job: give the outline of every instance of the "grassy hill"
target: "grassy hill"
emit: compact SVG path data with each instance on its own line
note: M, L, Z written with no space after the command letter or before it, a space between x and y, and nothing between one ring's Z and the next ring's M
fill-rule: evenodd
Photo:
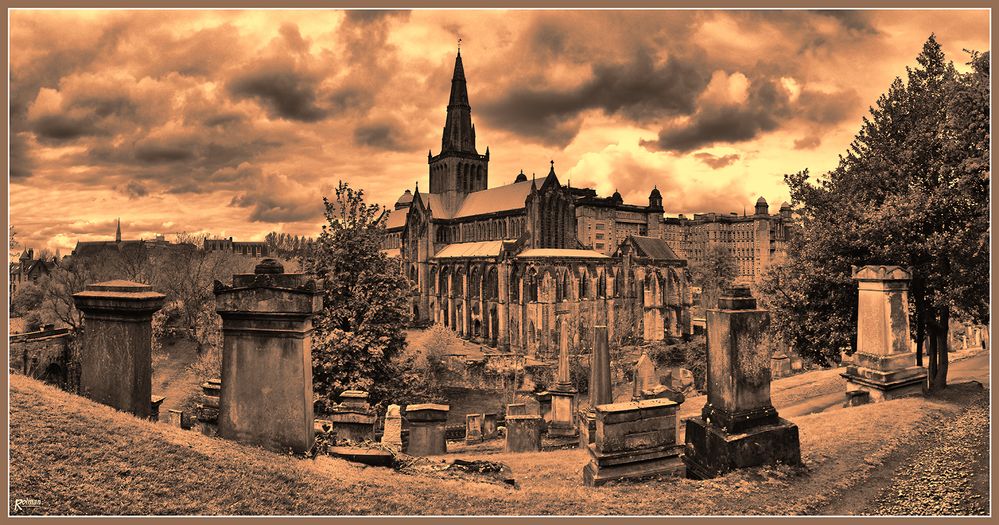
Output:
M867 479L893 452L909 450L924 431L961 414L969 404L987 402L987 391L957 387L944 396L930 399L913 398L798 417L805 468L752 468L711 481L669 480L639 484L622 484L593 489L581 486L581 469L588 460L583 450L520 454L461 455L508 463L521 488L425 475L401 474L387 469L361 466L335 459L303 460L138 419L22 376L12 375L10 380L10 498L41 499L41 506L31 512L51 514L298 514L321 515L368 514L493 514L800 514L822 508L848 488Z

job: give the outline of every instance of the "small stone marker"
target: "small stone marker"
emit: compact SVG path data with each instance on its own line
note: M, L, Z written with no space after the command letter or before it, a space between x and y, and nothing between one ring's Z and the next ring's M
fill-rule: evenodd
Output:
M168 409L167 418L167 422L170 426L178 428L183 428L183 422L184 412L179 410L173 409Z
M541 450L541 437L543 422L542 416L537 415L514 415L506 417L506 425L507 431L505 448L503 449L507 452L536 452Z
M149 418L151 413L152 362L151 357L152 333L151 318L163 306L165 296L152 290L148 285L127 281L117 280L87 285L83 291L73 295L74 305L83 314L84 328L81 340L80 365L80 391L84 396L122 411L129 412L140 418Z
M445 431L449 409L449 405L433 404L417 404L406 406L406 418L410 424L407 454L415 456L426 456L443 454L447 452Z
M495 413L487 413L483 415L482 430L483 439L493 439L497 434L497 427L498 415Z
M465 438L466 444L473 444L483 442L482 422L483 424L483 415L477 413L475 414L466 414L466 427Z
M340 394L341 403L335 407L333 413L328 415L338 439L357 443L374 440L374 428L377 416L370 408L367 391L349 390Z
M772 379L784 377L790 374L791 370L791 360L787 355L781 352L777 352L771 359L771 375Z
M700 416L687 419L685 434L686 445L684 459L689 474L696 478L711 478L737 468L779 463L794 465L800 464L800 446L797 426L779 416L771 401L770 390L772 350L764 336L769 324L769 311L756 308L756 302L746 286L728 289L719 300L719 308L707 310L707 376L708 398Z
M660 383L656 369L654 364L648 356L644 349L636 364L634 372L634 377L632 385L632 401L638 401L646 399L664 398L668 392L667 388Z
M927 377L926 369L915 364L915 353L910 346L908 299L907 295L911 274L904 268L897 266L864 266L860 268L853 267L853 279L858 281L858 302L857 349L853 356L852 362L842 376L847 379L847 391L860 390L868 391L870 400L875 403L921 392Z
M508 417L518 415L528 415L528 411L526 403L512 403L507 405L506 416Z
M386 414L383 433L381 440L383 445L401 450L402 446L402 422L401 409L399 405L393 404L388 407Z
M150 403L150 415L149 419L153 421L158 421L159 419L160 408L166 397L157 395L152 395Z

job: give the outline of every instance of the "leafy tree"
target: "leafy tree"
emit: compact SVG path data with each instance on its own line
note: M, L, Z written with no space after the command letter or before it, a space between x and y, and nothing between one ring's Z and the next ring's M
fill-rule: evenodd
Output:
M407 321L409 284L398 266L381 252L385 213L381 206L365 204L363 190L354 190L342 181L336 189L336 199L332 202L324 197L326 223L316 243L316 250L302 261L303 269L322 279L324 295L322 311L314 321L315 329L313 340L313 382L318 408L327 411L341 391L353 388L367 390L375 401L382 400L400 392L394 388L400 375L391 361L405 345L404 327Z
M19 242L16 238L17 232L12 224L9 227L9 255L14 258L15 254L15 249L19 246Z
M703 259L699 262L690 265L689 270L693 284L702 288L700 306L704 309L717 307L718 299L723 289L731 285L737 275L737 269L734 261L726 248L718 244L710 244L706 250Z
M914 329L920 356L924 331L928 341L929 388L933 390L946 387L948 330L952 313L970 321L988 321L988 293L982 285L988 282L989 88L989 54L971 53L971 73L959 74L946 58L932 34L917 59L918 66L907 70L907 83L897 78L871 111L838 167L813 184L807 171L785 177L800 224L800 235L792 239L787 264L771 272L763 286L775 319L774 327L795 349L824 363L843 345L855 346L857 288L850 278L850 265L896 264L912 268L913 278L910 294Z

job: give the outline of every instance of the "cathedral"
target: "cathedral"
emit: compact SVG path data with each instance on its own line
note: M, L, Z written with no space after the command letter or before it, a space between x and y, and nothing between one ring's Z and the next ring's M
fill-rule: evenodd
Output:
M553 160L543 180L518 173L509 184L489 187L489 150L478 153L460 50L455 63L440 152L428 155L430 186L428 192L406 190L389 214L384 250L398 259L413 284L412 315L414 323L440 323L453 329L464 338L503 351L512 351L546 361L557 355L560 330L566 325L571 350L578 353L591 348L593 327L606 325L612 341L619 344L661 340L691 333L691 293L686 261L678 257L662 237L662 195L653 188L647 206L624 205L619 194L604 199L591 189L570 187L559 182ZM583 244L580 236L595 238L593 217L610 213L628 225L627 235L611 243Z

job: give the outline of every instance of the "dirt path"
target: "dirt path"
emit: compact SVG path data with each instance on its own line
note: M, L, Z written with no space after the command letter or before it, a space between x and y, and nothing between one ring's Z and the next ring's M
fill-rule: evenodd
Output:
M198 381L191 372L189 367L197 358L196 345L188 340L177 340L164 345L159 355L154 357L154 367L152 381L152 395L160 395L166 398L160 408L161 418L165 415L168 409L179 409L189 394L199 388Z

